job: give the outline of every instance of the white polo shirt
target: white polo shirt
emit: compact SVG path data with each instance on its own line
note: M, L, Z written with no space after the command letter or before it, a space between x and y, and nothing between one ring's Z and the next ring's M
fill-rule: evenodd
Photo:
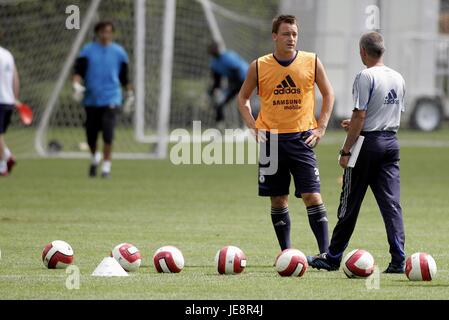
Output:
M11 53L7 50L1 47L0 48L0 105L15 105L15 98L13 88L14 66L15 66L14 59Z
M366 110L366 116L363 131L392 131L397 132L399 128L400 124L401 113L405 110L404 100L405 94L405 82L402 76L394 70L386 66L376 66L361 71L356 77L353 87L354 110Z

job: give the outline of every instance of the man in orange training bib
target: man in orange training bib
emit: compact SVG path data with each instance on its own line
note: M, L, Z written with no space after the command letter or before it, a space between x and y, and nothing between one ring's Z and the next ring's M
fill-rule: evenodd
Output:
M290 15L281 15L273 20L272 37L275 44L275 52L259 58L251 63L247 76L239 94L239 110L246 125L256 133L256 138L263 137L261 143L265 144L265 149L269 150L270 141L278 140L278 168L275 174L267 174L267 166L259 162L259 195L271 197L271 219L282 251L291 247L290 236L290 222L288 206L289 187L292 175L295 183L295 196L303 199L308 215L310 225L317 241L320 253L327 252L329 242L327 213L320 192L320 180L316 157L313 149L324 135L332 111L334 100L333 89L327 77L323 66L316 54L297 50L298 26L296 18ZM256 88L260 99L260 112L256 121L251 113L250 96ZM321 114L317 123L314 115L315 103L314 87L316 83L322 96Z

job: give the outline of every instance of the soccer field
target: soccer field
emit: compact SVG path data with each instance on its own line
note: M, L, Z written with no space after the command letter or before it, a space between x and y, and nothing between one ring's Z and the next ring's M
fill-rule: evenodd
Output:
M87 179L87 160L37 159L21 159L11 177L0 180L0 299L449 299L449 255L447 250L449 237L449 148L446 144L449 131L445 130L434 134L400 132L400 140L404 143L401 151L402 201L406 232L406 254L421 251L429 252L435 259L438 267L437 278L430 282L410 282L405 275L380 275L379 289L368 289L364 280L347 279L342 271L330 272L309 269L302 278L281 278L274 270L273 263L279 249L270 219L268 199L257 197L257 169L255 165L175 166L168 161L114 161L112 180ZM386 235L380 213L370 190L362 207L357 227L348 249L361 248L371 251L381 272L388 265L389 257ZM336 155L342 140L341 133L328 132L326 139L317 149L322 183L322 192L328 211L331 229L335 225L340 189L338 178L342 171L337 164ZM139 271L125 278L98 278L89 276L102 258L108 255L113 247L120 242L131 242L139 248L143 256L143 263ZM75 250L75 264L81 270L81 281L79 290L68 290L65 285L67 276L64 270L48 270L42 265L41 252L46 243L58 239L68 241ZM317 252L315 241L308 224L305 208L299 200L290 198L293 246L310 255ZM214 267L214 254L224 245L237 245L247 254L249 264L243 274L235 276L219 276ZM181 274L157 274L151 259L155 250L164 245L174 245L181 249L187 264Z

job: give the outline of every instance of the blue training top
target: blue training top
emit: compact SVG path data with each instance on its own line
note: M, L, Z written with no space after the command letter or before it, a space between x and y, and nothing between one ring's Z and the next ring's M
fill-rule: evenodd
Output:
M230 78L234 77L235 71L238 71L238 78L242 83L245 79L246 75L249 68L249 64L241 57L237 53L233 51L229 50L224 52L217 57L211 60L211 67L212 71L224 77Z
M128 55L123 47L114 42L106 46L104 46L97 42L93 42L84 46L80 53L80 58L86 58L88 62L84 83L86 87L85 97L82 103L86 106L100 107L113 106L121 106L123 98L119 76L122 63L128 63Z

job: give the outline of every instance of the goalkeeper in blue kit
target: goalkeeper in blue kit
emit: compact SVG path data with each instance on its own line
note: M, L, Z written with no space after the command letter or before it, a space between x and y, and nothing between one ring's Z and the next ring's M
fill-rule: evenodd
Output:
M211 71L212 73L213 83L209 91L209 95L213 98L216 115L215 119L218 127L222 126L225 119L224 114L224 107L238 94L246 76L249 66L248 62L235 52L231 50L220 50L219 44L214 42L209 47L208 51L212 58L210 64ZM215 94L219 89L224 93L222 99L214 99ZM228 84L227 89L223 90L222 89L222 81L226 77Z
M123 106L125 112L129 111L134 101L134 96L128 76L128 56L124 48L113 41L114 25L109 21L103 21L96 24L95 29L96 40L85 45L81 51L75 63L73 81L73 98L85 106L86 120L85 125L86 135L92 158L89 170L89 176L94 178L97 174L97 167L101 160L101 154L97 152L97 141L99 132L101 131L104 144L103 151L102 176L106 178L110 176L113 139L116 122L117 110ZM126 98L123 105L122 85L126 90Z

